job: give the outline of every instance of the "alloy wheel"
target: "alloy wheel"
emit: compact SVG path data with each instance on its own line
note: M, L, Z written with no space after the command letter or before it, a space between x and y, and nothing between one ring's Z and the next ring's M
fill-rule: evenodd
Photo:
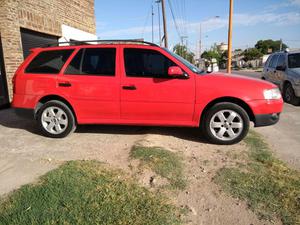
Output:
M53 107L49 107L44 110L41 117L41 122L44 129L48 132L52 134L60 134L64 132L67 129L68 125L68 119L67 115L61 108L52 106Z
M244 124L241 116L236 112L232 110L223 110L216 112L211 118L209 127L211 132L215 138L225 141L229 141L233 140L239 136L242 132L244 127Z

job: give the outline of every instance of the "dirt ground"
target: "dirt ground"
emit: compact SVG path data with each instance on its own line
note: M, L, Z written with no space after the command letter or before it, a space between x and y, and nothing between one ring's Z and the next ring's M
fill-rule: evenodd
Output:
M246 203L233 198L223 193L220 189L212 180L217 170L226 165L230 165L235 163L231 155L238 154L247 150L243 143L232 146L218 146L205 143L201 138L197 129L181 128L138 127L126 126L80 126L75 133L67 138L58 140L41 137L34 122L18 118L11 109L0 111L0 195L4 195L24 184L33 182L41 175L58 166L64 161L81 159L88 160L93 159L105 162L114 167L130 172L130 164L129 153L132 145L142 141L152 146L159 146L181 154L185 160L186 176L189 185L185 191L171 193L170 197L178 207L188 208L190 212L187 217L187 224L201 225L238 224L245 225L282 224L277 221L270 222L259 220L255 214L247 208ZM148 178L146 173L140 180L141 184L147 185Z

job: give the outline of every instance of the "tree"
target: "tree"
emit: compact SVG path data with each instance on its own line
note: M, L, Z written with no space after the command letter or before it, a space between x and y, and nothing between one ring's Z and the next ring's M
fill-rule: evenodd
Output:
M266 54L272 53L278 51L280 51L280 47L282 43L282 50L284 50L289 47L280 40L275 41L270 39L267 40L261 40L256 43L255 48L261 51L261 53ZM268 51L271 50L271 52Z
M246 49L243 54L244 54L244 59L247 63L249 61L258 59L263 56L262 52L259 49L255 48L249 48L251 49Z
M194 64L195 63L194 59L195 55L194 53L189 51L186 46L178 44L174 46L173 50L174 52L182 57L188 61Z
M206 59L210 61L214 58L219 62L221 58L221 54L218 52L213 50L210 50L208 51L203 52L202 56L201 54L201 58L202 58Z

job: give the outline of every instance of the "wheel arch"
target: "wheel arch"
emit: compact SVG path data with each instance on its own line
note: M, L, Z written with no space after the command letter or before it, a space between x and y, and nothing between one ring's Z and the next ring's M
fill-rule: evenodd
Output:
M208 103L203 110L201 114L200 120L200 124L202 123L203 119L204 116L207 111L213 106L218 103L225 102L233 103L238 105L242 107L245 110L249 117L250 121L255 122L255 117L253 112L250 106L244 101L238 98L234 97L221 97L216 99L215 99Z
M36 119L36 116L39 110L42 106L43 105L48 102L54 100L60 101L67 105L69 107L73 114L75 118L76 123L77 121L77 117L75 111L73 107L70 103L70 102L65 99L65 98L58 95L47 95L39 99L38 103L37 103L35 108L34 111L34 116Z

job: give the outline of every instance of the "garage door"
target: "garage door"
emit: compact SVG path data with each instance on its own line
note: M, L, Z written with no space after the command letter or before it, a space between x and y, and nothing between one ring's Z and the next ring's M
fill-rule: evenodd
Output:
M0 37L0 108L7 106L9 102L8 97L7 88L7 84L5 71L4 64L3 53L2 48L1 35Z
M23 50L24 60L30 53L30 49L38 47L42 47L48 44L58 42L58 37L56 36L46 34L37 32L30 30L22 28L21 29L21 37Z

